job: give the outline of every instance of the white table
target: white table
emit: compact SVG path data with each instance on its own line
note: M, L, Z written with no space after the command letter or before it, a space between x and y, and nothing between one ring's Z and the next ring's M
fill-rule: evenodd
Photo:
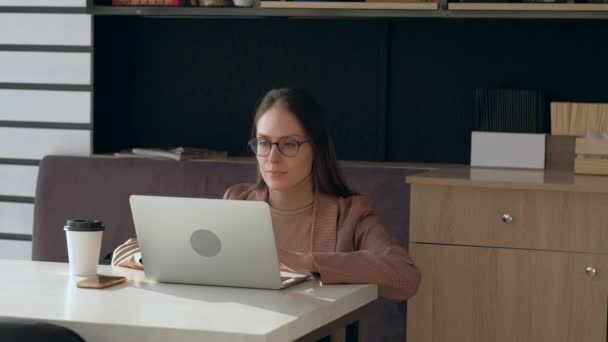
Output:
M345 325L361 317L347 317L355 313L360 314L365 306L377 298L377 289L375 285L338 285L320 286L314 279L283 290L265 290L155 283L146 279L143 272L119 267L99 266L99 274L125 275L129 279L127 283L101 290L76 288L75 283L85 277L69 277L67 264L0 259L0 270L2 277L0 284L0 317L33 319L45 321L67 327L78 333L88 342L105 341L237 341L241 342L258 341L290 341L303 338L313 340L321 336L323 329L335 329L336 322Z

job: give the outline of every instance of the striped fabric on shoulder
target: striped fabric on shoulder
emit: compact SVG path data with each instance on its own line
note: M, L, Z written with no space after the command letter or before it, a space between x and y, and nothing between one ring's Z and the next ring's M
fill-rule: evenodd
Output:
M113 253L112 260L111 264L115 266L119 266L143 270L143 263L142 263L140 250L137 239L131 238L121 245L116 248Z

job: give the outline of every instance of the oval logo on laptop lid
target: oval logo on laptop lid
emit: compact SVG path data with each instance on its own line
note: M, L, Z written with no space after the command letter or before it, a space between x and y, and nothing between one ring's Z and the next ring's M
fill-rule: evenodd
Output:
M191 235L190 240L191 246L196 253L202 256L207 257L214 257L220 252L221 248L221 242L218 236L214 233L208 230L202 229L194 231Z

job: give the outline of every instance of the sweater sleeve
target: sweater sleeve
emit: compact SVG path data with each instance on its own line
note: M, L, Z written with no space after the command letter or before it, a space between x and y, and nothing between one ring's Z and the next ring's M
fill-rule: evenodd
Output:
M373 210L369 209L363 212L356 222L355 227L355 252L312 252L314 263L320 275L320 279L323 284L354 283L372 283L378 286L380 296L394 300L405 300L413 296L418 288L421 277L419 270L404 248L391 238L380 221L378 216Z
M253 184L244 183L236 184L228 188L224 193L221 199L227 200L225 199L232 200L246 200L251 192L253 188Z
M115 266L119 266L143 270L143 259L142 261L140 250L137 239L131 238L116 248L113 253L111 264Z
M229 199L231 198L232 188L233 187L229 187L225 192L223 195L222 199L227 200L225 199Z

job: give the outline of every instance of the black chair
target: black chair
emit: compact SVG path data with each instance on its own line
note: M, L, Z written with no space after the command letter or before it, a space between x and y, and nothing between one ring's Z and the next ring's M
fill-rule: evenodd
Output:
M84 342L84 340L75 332L67 328L48 323L31 320L11 319L2 318L0 321L0 341L31 342Z

